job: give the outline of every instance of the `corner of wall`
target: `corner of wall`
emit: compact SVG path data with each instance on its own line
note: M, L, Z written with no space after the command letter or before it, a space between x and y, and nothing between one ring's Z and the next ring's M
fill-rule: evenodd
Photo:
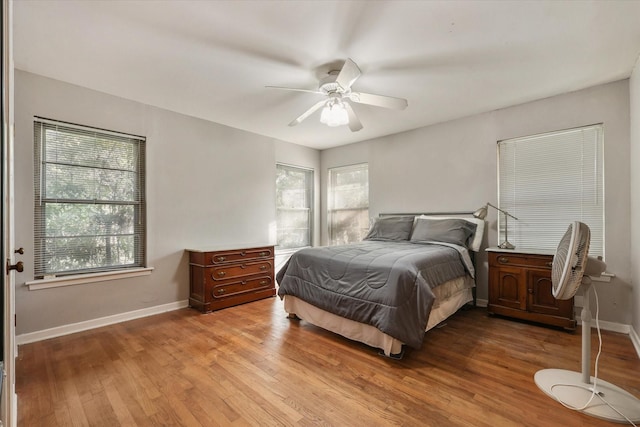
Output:
M640 164L640 54L637 59L631 74L629 83L630 115L630 158L631 164L630 189L631 225L630 223L631 241L630 253L632 269L631 274L632 293L631 310L632 315L630 336L640 357L640 340L638 337L638 331L640 331L640 266L633 262L640 254L640 224L636 219L640 218L640 196L638 196L640 188L640 173L634 165Z

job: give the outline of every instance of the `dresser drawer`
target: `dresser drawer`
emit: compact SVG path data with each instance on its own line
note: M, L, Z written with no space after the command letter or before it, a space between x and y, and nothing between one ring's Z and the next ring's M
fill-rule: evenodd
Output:
M219 265L236 262L255 261L257 260L273 258L273 249L270 247L262 247L264 248L242 249L222 251L200 252L192 252L190 256L190 263L201 265Z
M239 278L259 274L272 274L273 264L271 261L260 261L258 262L250 262L238 264L232 264L209 268L210 272L210 278L215 281L232 279L233 278Z
M209 285L211 297L215 299L228 297L240 294L273 287L272 277L264 276L262 277L253 278L245 280L231 281L223 283L213 283Z
M496 267L512 266L519 267L531 267L547 269L551 269L552 266L553 256L549 255L525 254L512 254L501 252L497 253L495 252L491 252L488 257L489 265Z

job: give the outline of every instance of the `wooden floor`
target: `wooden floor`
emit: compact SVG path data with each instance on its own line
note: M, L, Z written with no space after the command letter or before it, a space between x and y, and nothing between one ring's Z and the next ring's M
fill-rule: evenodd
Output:
M418 426L600 426L615 425L568 410L539 391L533 380L534 373L541 368L580 369L580 335L486 315L485 309L477 308L456 313L444 326L428 332L421 350L408 350L403 360L396 361L378 356L376 350L322 330L300 321L286 319L280 299L273 298L203 315L189 308L19 347L17 386L20 426L211 426L244 425L303 426L308 425L361 426L395 425ZM600 363L600 377L640 397L640 362L627 335L604 332L604 351Z

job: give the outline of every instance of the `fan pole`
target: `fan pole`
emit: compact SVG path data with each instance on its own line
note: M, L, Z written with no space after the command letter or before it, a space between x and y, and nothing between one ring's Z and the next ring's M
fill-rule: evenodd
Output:
M582 362L581 360L582 368L582 382L585 384L591 384L591 376L590 374L591 368L590 364L591 360L591 326L592 316L590 308L590 298L591 280L587 277L583 277L582 285L584 286L583 305L581 312L582 334Z

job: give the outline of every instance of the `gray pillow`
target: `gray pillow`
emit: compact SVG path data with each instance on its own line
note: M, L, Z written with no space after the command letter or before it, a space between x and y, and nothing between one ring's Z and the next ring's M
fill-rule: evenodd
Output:
M460 219L440 219L418 218L417 219L410 238L411 242L432 241L450 243L465 247L468 247L468 240L475 232L476 228L476 224Z
M411 217L393 217L377 218L364 240L378 240L389 241L408 240L413 226L414 217L410 216Z

